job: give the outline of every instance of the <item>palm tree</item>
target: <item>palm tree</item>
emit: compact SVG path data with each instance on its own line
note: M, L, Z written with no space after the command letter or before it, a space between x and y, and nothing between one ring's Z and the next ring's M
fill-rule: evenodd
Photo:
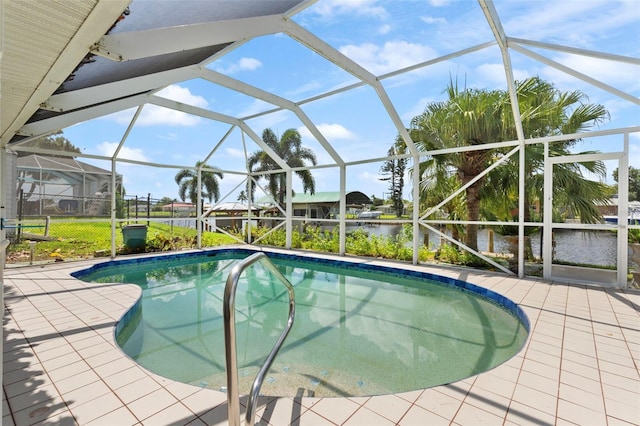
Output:
M446 101L429 104L424 113L412 119L412 136L418 148L425 151L473 145L517 139L509 94L505 91L491 91L475 89L460 90L452 82L447 90L448 97ZM584 103L585 95L578 91L564 93L536 76L515 84L525 138L576 133L602 121L608 116L603 106ZM501 220L511 219L511 213L517 205L518 161L513 156L507 167L499 167L483 177L465 190L465 214L467 220L476 221L482 216L481 209L491 211L491 217ZM593 203L607 198L605 185L586 179L581 170L601 175L606 172L603 162L591 162L558 164L554 170L555 189L554 196L569 210L580 216L582 222L593 222L599 217ZM494 149L445 154L430 157L420 165L422 176L441 176L454 177L462 186L477 176L504 152ZM542 171L544 166L543 145L537 144L526 146L525 222L530 219L529 207L535 199L542 199ZM550 143L550 156L567 155L578 140ZM477 225L467 225L464 241L467 246L477 250ZM451 182L444 180L449 186Z
M289 129L285 131L279 141L271 129L267 128L263 131L262 138L263 142L291 167L306 167L305 160L314 165L318 164L316 157L311 149L302 146L300 133L295 129ZM282 169L265 151L260 150L251 154L247 160L249 170L258 176L267 180L268 191L280 206L284 206L286 193L286 173L267 173L274 170ZM304 193L315 194L315 180L309 170L295 170L296 175L302 180ZM255 192L255 186L251 186L250 195L253 201Z
M183 202L188 197L193 204L197 203L198 191L202 191L203 187L202 197L207 199L211 202L213 198L217 202L220 196L218 178L223 179L223 173L216 171L201 170L201 186L198 187L197 169L209 169L213 168L199 161L197 161L194 169L183 169L178 172L175 177L175 181L179 186L179 197Z
M411 133L418 149L425 151L485 144L503 140L502 135L502 118L504 106L504 98L501 92L476 89L460 90L452 81L447 90L448 97L447 101L430 103L423 114L414 118L411 123L412 128ZM423 173L435 176L456 176L462 186L467 184L491 164L494 154L493 150L476 150L471 151L433 156L421 165ZM479 194L484 178L482 178L465 189L466 220L477 222L480 218L480 199ZM477 251L477 224L466 225L464 244Z
M583 132L608 118L608 113L602 105L585 103L586 97L581 91L560 92L552 84L542 80L538 77L532 77L516 84L522 124L525 138L531 138ZM563 207L566 214L580 217L581 223L596 223L602 217L595 207L596 204L606 202L609 198L607 188L604 184L585 178L584 171L602 178L606 177L606 165L601 161L574 163L563 163L555 165L553 171L555 204ZM524 220L530 221L532 200L542 200L544 160L544 144L532 144L525 147L526 171ZM553 157L568 156L579 141L578 139L549 143L549 155ZM511 158L507 173L512 178L508 181L491 187L510 188L511 193L517 193L517 158ZM506 139L516 139L515 128L507 119L513 117L507 115L505 121ZM596 151L585 151L578 154L590 154ZM554 215L559 216L560 212L556 211Z

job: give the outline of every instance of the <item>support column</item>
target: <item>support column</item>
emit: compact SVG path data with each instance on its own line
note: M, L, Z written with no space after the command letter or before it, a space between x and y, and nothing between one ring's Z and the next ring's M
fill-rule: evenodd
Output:
M628 191L629 187L629 133L624 133L624 148L618 164L618 172L619 170L618 181L619 185L618 192L618 211L617 254L617 287L623 289L627 287L628 251L628 227L629 223L628 219L629 209L628 207L629 195Z
M519 202L518 213L518 221L519 225L518 232L519 237L518 252L518 276L522 279L525 275L525 258L524 254L525 244L525 229L524 225L525 211L529 207L526 205L525 184L526 159L525 156L526 153L524 140L520 138L519 151L519 193L518 198Z
M116 161L115 154L111 161L111 213L110 217L111 227L111 259L114 259L116 255L116 230L117 208L117 204L116 193L117 189L116 174Z
M251 194L252 194L252 178L249 173L247 176L247 183L246 187L248 192L247 196L248 198L248 216L247 231L246 229L247 235L247 243L250 244L252 243L252 206L253 206Z
M413 187L412 189L413 193L412 197L413 199L412 220L413 232L413 257L412 261L413 265L418 264L419 258L420 230L419 226L420 202L420 193L419 189L420 181L419 160L419 156L414 156L413 159L414 164L412 177Z
M341 164L340 169L340 180L339 184L340 188L339 209L339 213L340 217L339 221L339 254L342 256L346 254L346 166Z
M197 248L200 249L202 248L202 225L201 221L202 211L202 181L201 177L202 169L202 165L199 165L197 171L197 182L198 188L197 195L196 218L197 243Z
M553 166L549 159L549 143L547 140L544 144L544 165L543 198L543 278L546 280L551 280L552 274L552 258L553 254L552 239L552 217L553 195L553 186L552 182Z
M286 172L286 207L285 211L286 215L285 218L286 240L286 249L292 249L292 214L293 210L292 205L292 198L293 194L292 185L292 172L290 168Z

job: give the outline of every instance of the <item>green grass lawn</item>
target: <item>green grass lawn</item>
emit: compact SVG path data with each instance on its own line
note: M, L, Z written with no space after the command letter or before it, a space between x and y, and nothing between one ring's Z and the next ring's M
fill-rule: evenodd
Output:
M55 221L50 224L49 236L55 239L48 241L38 241L35 246L34 261L39 261L61 259L83 259L92 258L98 255L109 255L111 248L111 224L107 222L95 222ZM156 248L163 247L167 250L175 250L183 248L195 248L197 234L195 229L150 222L147 229L147 244ZM12 243L7 250L7 263L26 262L30 261L30 247L27 239L30 234L26 234L20 243ZM202 238L202 246L207 247L238 243L234 239L224 234L218 233L204 232ZM117 225L115 233L117 252L121 254L126 253L124 245L121 226ZM42 235L45 231L41 228L25 228L25 232ZM23 225L29 225L27 221L23 221Z

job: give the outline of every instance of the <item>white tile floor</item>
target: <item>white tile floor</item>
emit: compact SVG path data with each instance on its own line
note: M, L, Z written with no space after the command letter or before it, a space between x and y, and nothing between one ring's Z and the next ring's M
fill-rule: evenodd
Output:
M491 371L445 386L394 395L352 398L264 398L259 401L256 423L264 425L461 425L491 424L500 425L640 425L640 292L551 283L533 279L523 279L464 269L450 269L420 266L416 268L473 282L503 294L519 304L529 316L532 330L526 346L516 357ZM139 296L140 291L136 286L88 284L72 278L70 272L90 266L94 261L6 269L4 273L5 296L3 374L3 425L53 424L58 425L227 425L226 394L170 381L145 370L120 352L113 339L113 328L117 320Z

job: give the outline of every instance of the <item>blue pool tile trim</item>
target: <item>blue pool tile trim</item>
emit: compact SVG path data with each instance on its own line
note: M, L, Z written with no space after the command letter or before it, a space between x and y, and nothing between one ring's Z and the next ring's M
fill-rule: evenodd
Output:
M360 262L316 257L312 255L304 256L297 254L287 254L262 250L242 248L225 248L221 249L210 249L185 253L163 254L156 256L107 261L70 274L75 278L80 279L89 274L108 267L142 264L189 258L208 257L224 254L241 255L247 257L257 252L265 252L269 257L292 261L302 261L340 267L349 270L368 271L380 274L387 274L397 276L407 276L434 281L440 284L455 287L463 291L468 291L495 303L518 318L527 332L530 333L530 322L525 312L514 302L505 296L483 287L458 279L421 271L409 270L398 267L375 265ZM117 324L121 328L127 324L129 319L133 317L140 308L140 299L121 319Z
M140 313L142 306L142 299L138 298L136 302L123 314L116 324L114 332L114 336L118 336L125 325L129 324L134 317Z

